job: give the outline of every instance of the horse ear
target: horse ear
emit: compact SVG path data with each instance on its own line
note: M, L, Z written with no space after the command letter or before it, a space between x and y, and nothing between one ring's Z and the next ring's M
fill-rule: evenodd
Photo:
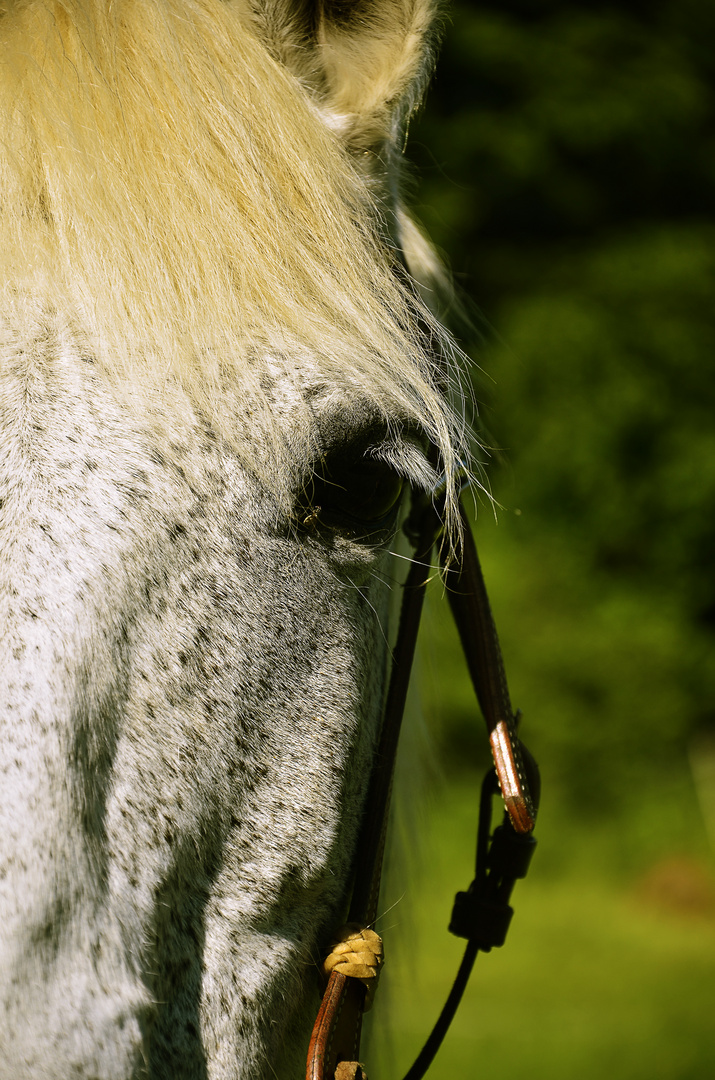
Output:
M427 77L431 73L434 37L434 6L431 0L326 0L318 27L318 45L325 82L324 107L352 150L370 150L384 141L397 142L404 126L419 100Z
M435 0L251 0L261 36L273 54L307 85L319 104L329 125L337 132L354 153L374 152L387 143L397 144L406 121L419 100L431 68L435 38Z

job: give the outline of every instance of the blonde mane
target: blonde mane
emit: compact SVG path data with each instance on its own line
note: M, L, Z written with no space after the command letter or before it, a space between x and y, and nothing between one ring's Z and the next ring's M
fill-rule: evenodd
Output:
M145 385L177 378L192 398L222 424L222 388L239 380L242 393L260 402L267 355L287 369L308 351L320 376L346 381L370 396L385 413L397 410L417 418L440 448L448 472L460 449L462 425L437 389L424 342L431 334L448 360L452 350L448 337L397 279L381 237L379 216L366 184L302 84L272 58L253 30L247 3L221 0L24 0L0 8L0 141L0 261L6 305L36 295L81 326L95 357L111 372Z

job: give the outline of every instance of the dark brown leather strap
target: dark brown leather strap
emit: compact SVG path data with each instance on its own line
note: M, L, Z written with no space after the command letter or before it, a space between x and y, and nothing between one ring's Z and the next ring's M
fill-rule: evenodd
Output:
M470 524L464 506L460 503L462 522L462 545L456 569L443 558L448 596L472 682L489 734L491 747L503 799L514 829L520 833L529 833L534 829L536 812L516 732L516 722L511 703L499 641Z
M487 727L501 791L513 826L518 833L529 833L534 827L535 811L520 751L498 639L469 522L461 503L463 538L456 568L443 556L449 599L475 690ZM348 921L370 926L376 915L394 765L427 581L431 570L432 550L439 530L440 514L432 503L418 505L416 555L405 584L400 623L380 740L376 755L357 852L354 887ZM365 988L360 981L334 971L330 975L310 1043L306 1080L349 1080L363 1076L358 1061Z
M418 547L404 589L398 635L393 657L393 664L380 739L375 758L366 804L367 809L358 843L353 892L348 921L370 926L376 917L391 791L397 748L426 587L430 572L435 530L434 524L430 522ZM333 1080L338 1062L351 1062L357 1067L365 988L361 982L333 971L330 975L313 1032L308 1055L307 1080Z
M332 970L321 1002L321 1006L314 1026L309 1047L306 1080L322 1080L334 1077L339 1062L352 1062L357 1067L352 1071L357 1080L361 1074L357 1071L365 989L362 981Z
M393 655L393 663L380 739L373 766L366 804L366 813L360 837L355 867L355 877L348 921L368 926L374 922L377 912L382 863L387 831L387 822L397 750L427 582L431 571L431 553L433 542L431 538L428 545L423 544L418 548L404 587L398 635Z

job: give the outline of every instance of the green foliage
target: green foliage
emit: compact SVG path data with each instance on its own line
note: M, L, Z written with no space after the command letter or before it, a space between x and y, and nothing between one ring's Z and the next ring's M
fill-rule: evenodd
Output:
M503 316L509 327L509 346L490 346L483 363L499 373L499 393L510 404L497 421L519 477L519 496L528 515L579 531L591 548L591 564L663 593L680 592L688 615L707 619L715 596L712 555L715 548L715 393L711 357L715 355L715 325L705 320L715 285L715 228L653 227L610 238L552 267L531 295L506 303Z
M528 730L559 792L580 814L609 813L640 839L643 821L656 819L673 845L692 842L680 795L689 777L688 754L697 733L715 726L715 424L715 226L710 213L715 182L715 111L714 8L694 1L571 5L562 0L495 0L456 9L428 110L411 133L420 173L417 210L483 310L477 391L492 453L491 477L501 524L493 529L489 511L480 509L478 533L488 558L487 577L508 653L515 700L526 709ZM454 671L445 688L424 694L436 741L454 762L474 743L469 695ZM456 645L438 634L424 654L455 666ZM665 791L673 794L668 813L657 812Z

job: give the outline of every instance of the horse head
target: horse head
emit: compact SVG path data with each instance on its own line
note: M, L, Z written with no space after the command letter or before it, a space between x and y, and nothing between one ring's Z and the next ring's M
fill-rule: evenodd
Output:
M6 1080L109 1080L299 1076L319 992L316 968L326 938L344 916L353 855L385 690L396 533L411 490L429 490L440 473L451 481L462 447L461 423L448 401L450 340L419 296L436 287L430 250L399 205L396 179L405 128L430 69L434 34L431 0L154 0L150 3L40 0L6 4L2 15L0 255L4 280L0 321L0 1055Z

